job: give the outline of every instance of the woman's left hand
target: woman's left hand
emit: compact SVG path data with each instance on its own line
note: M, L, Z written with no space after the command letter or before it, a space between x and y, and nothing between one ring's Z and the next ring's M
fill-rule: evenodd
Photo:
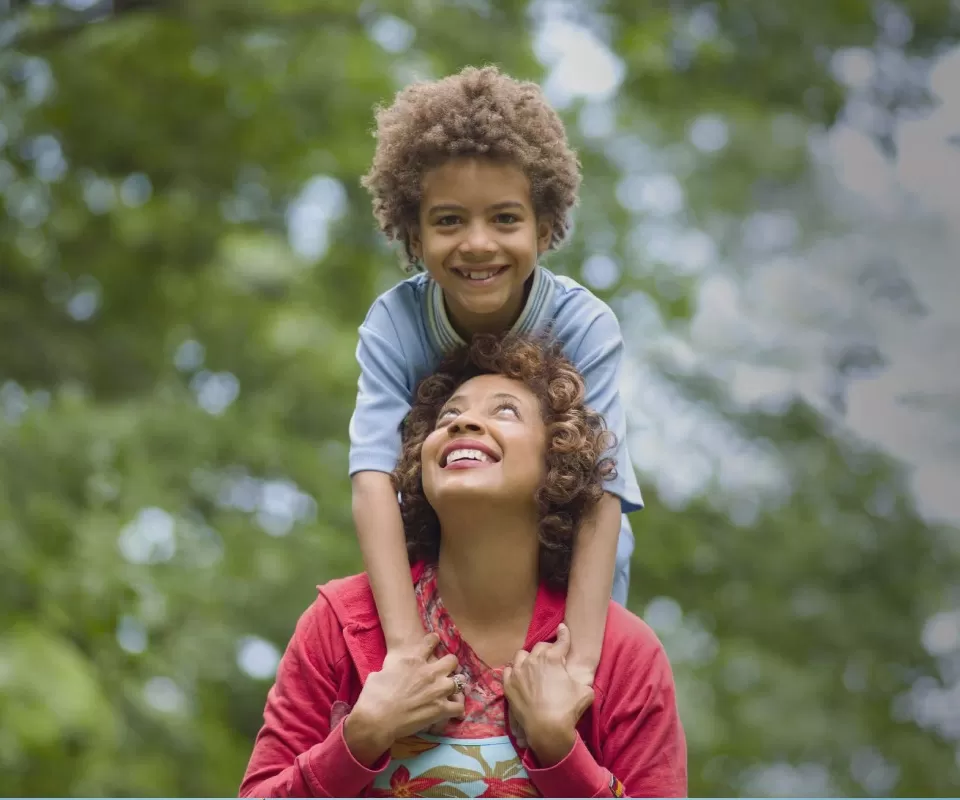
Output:
M535 645L529 653L523 650L518 651L513 663L504 669L504 690L512 713L523 730L526 739L542 767L553 766L568 755L576 740L576 726L581 716L594 701L594 693L592 688L571 677L566 668L566 658L570 648L570 635L567 626L562 623L558 629L556 642L552 644L542 642Z

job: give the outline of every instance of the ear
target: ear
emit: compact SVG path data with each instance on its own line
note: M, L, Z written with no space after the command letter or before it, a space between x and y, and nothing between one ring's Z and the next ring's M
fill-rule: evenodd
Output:
M550 247L554 229L552 217L545 215L538 217L537 223L537 244L538 254L542 254L548 251Z
M418 259L422 260L423 256L423 251L422 242L419 225L413 225L408 230L408 234L407 234L410 252Z

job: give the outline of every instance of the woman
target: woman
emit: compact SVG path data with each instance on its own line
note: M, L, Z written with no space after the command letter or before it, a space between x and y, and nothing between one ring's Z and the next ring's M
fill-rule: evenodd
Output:
M367 578L362 574L321 586L317 602L303 614L282 660L241 790L241 796L559 797L685 796L686 753L669 664L657 638L640 619L611 602L600 663L592 690L570 677L564 667L570 638L563 624L564 592L580 520L599 499L614 465L602 456L611 443L599 416L583 407L583 380L554 344L522 338L478 337L421 384L405 427L403 453L394 476L400 494L416 592L427 634L420 654L388 655Z

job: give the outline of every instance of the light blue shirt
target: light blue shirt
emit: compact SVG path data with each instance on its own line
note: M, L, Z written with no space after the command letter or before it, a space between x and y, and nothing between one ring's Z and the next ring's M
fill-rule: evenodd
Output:
M393 472L401 451L401 426L410 408L415 387L424 378L434 372L445 354L464 343L448 318L441 288L423 272L399 283L376 299L360 329L356 357L361 369L356 407L350 422L349 475L362 471ZM602 415L609 430L616 436L617 477L605 483L604 489L619 497L624 514L643 508L643 501L627 447L625 412L620 399L619 385L623 343L619 323L609 306L571 278L556 275L538 265L528 299L512 331L519 333L540 333L550 325L565 354L583 375L586 387L586 405ZM618 572L628 568L634 537L624 516L618 550Z

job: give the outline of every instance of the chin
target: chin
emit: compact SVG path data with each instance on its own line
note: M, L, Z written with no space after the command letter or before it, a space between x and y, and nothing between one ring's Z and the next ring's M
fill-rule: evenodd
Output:
M488 503L498 498L501 493L501 487L496 483L484 479L480 476L465 474L472 471L463 470L453 474L443 474L433 481L431 486L424 485L424 493L429 503L435 508L452 502L477 501Z
M508 294L494 296L466 298L463 304L466 309L472 313L478 315L493 315L499 313L510 304L511 296Z

